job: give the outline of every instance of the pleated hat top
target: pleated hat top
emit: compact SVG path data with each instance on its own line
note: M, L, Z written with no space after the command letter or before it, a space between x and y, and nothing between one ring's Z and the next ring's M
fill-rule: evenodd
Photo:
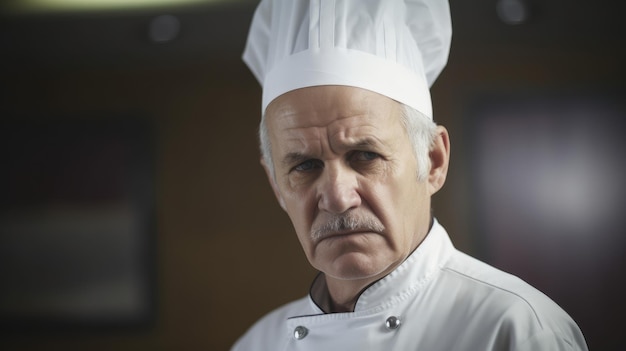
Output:
M262 0L255 11L243 56L244 60L260 83L263 91L262 113L272 100L285 93L300 88L324 85L342 85L363 88L386 96L411 107L432 119L432 105L429 89L447 62L452 32L448 0Z

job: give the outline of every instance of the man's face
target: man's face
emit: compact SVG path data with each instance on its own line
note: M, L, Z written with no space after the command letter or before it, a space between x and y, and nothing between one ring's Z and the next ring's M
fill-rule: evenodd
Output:
M398 103L379 94L358 88L341 86L320 86L295 90L278 97L267 107L266 120L274 160L275 180L270 179L279 202L290 218L309 262L329 277L341 280L368 279L385 275L399 265L421 241L427 233L430 219L430 191L428 180L418 181L416 160L409 140L400 118L401 108Z

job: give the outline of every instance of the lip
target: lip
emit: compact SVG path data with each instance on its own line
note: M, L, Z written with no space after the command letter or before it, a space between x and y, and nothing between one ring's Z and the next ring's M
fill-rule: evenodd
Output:
M377 233L371 230L367 229L362 229L358 230L354 230L346 231L339 232L329 233L318 240L318 242L321 242L327 239L337 239L355 235L372 234L377 234Z

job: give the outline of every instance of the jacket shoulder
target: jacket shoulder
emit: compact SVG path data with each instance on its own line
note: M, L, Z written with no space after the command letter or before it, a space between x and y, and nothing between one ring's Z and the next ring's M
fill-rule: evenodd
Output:
M532 345L534 339L545 341L552 338L553 342L561 343L567 347L554 349L581 349L586 350L586 344L579 328L570 316L555 302L540 291L516 276L507 273L463 253L457 251L442 268L446 279L459 282L467 290L461 295L471 300L470 306L481 306L481 310L487 307L488 314L495 324L494 329L498 331L499 338L508 339L513 335L522 338L517 341L528 345Z

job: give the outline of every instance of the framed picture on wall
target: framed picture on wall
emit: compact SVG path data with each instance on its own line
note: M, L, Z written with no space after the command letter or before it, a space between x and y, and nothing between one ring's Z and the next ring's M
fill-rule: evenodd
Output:
M71 118L45 116L41 118L4 119L0 124L0 157L2 164L0 175L0 327L3 331L18 329L34 330L54 328L91 329L150 325L155 315L155 229L154 222L155 180L154 162L155 152L153 130L148 121L130 116Z

